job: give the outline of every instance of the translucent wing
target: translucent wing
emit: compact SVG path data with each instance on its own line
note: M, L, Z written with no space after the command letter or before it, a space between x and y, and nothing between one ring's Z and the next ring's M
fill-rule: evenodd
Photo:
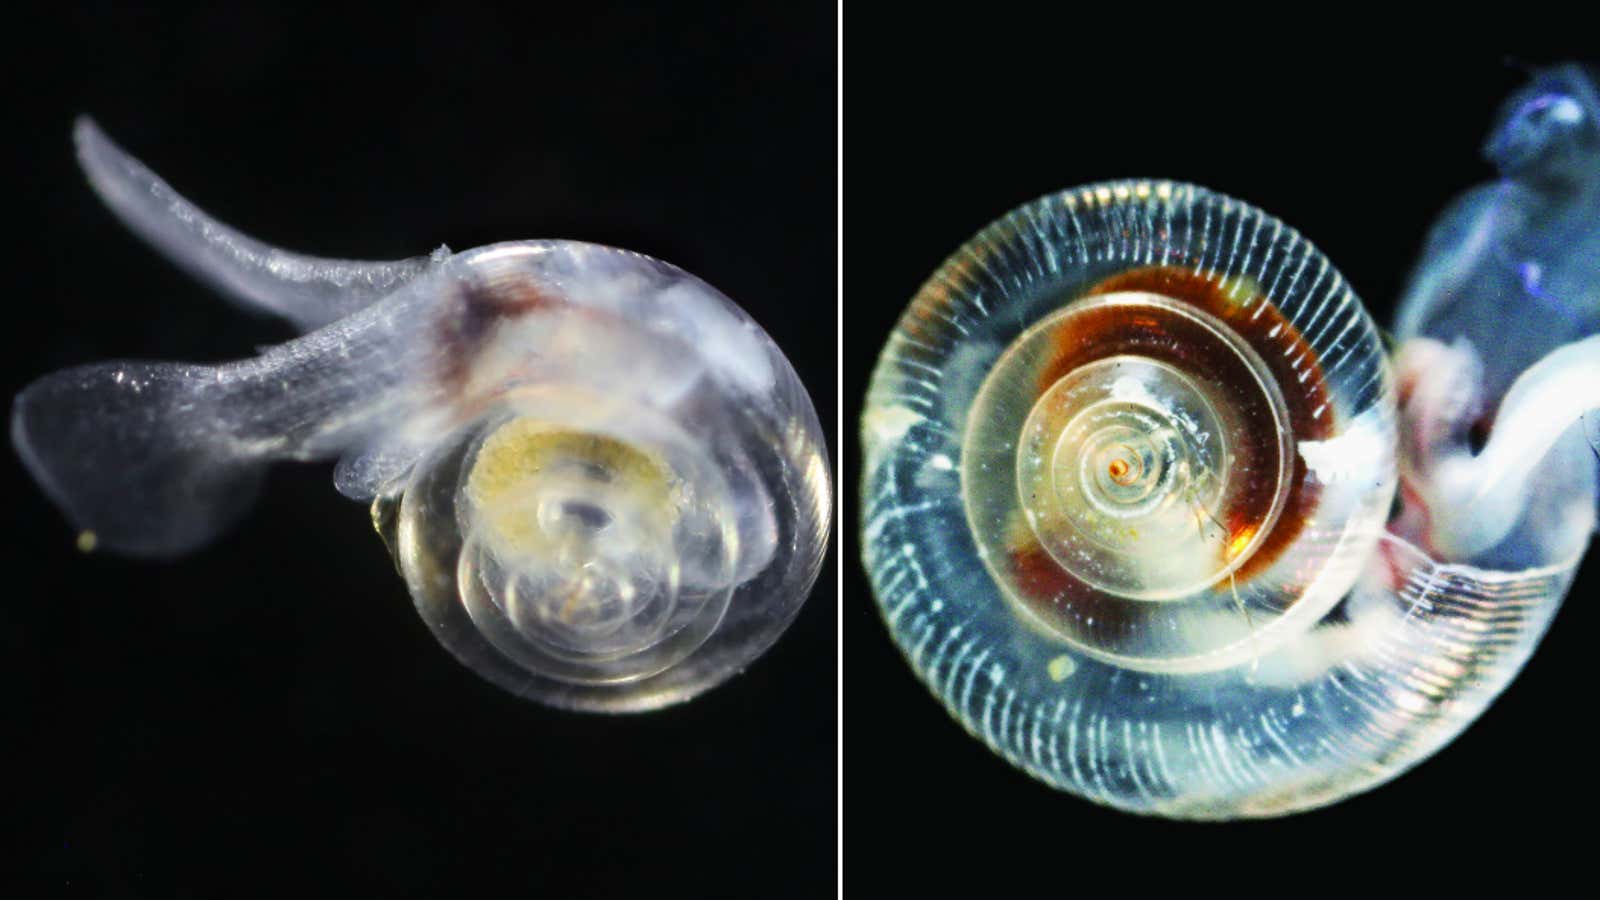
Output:
M176 192L148 168L113 143L89 117L80 117L73 128L78 158L93 188L126 226L174 262L214 286L244 306L263 309L288 320L306 332L354 313L388 294L450 255L444 246L431 255L395 261L360 261L318 258L276 248L241 233L205 213Z
M428 298L406 290L345 320L243 361L212 366L159 362L109 362L64 370L42 377L20 392L12 408L11 439L28 470L73 523L106 549L141 556L174 556L201 546L231 525L249 507L264 469L274 460L332 458L371 432L390 428L416 405L415 392L403 389L415 370L430 363L408 325L416 320L413 308Z

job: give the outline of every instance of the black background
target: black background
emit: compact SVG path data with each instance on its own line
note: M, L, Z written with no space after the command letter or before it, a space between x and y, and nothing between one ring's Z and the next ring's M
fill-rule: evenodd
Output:
M1466 53L1422 39L1375 47L1366 38L1314 47L1298 27L1240 29L1231 35L1199 34L1152 11L1143 27L1112 29L1085 22L913 24L846 14L844 394L847 499L843 612L845 650L844 879L852 896L1398 896L1575 893L1592 863L1581 823L1595 800L1584 703L1599 566L1591 559L1531 664L1494 707L1441 754L1388 785L1319 812L1264 822L1201 826L1128 816L1051 790L1011 767L958 727L920 683L887 637L859 562L856 495L861 449L855 428L871 367L894 322L924 279L971 234L1010 209L1047 192L1114 177L1163 177L1192 181L1249 201L1301 230L1338 265L1380 323L1386 324L1427 225L1454 194L1492 174L1477 152L1500 100L1525 80L1517 62L1557 61L1559 53Z
M112 897L330 896L827 896L835 889L836 570L832 555L812 599L782 641L745 673L684 707L632 718L565 714L520 701L472 675L432 640L361 507L333 492L329 465L277 467L254 514L216 546L174 565L143 564L73 550L73 534L5 453L8 579L0 606L0 699L8 764L0 791L0 895ZM836 415L836 16L829 2L758 6L528 4L512 15L452 3L429 10L293 11L272 3L189 11L134 11L107 4L8 13L6 144L15 155L5 203L18 229L8 242L5 394L54 368L115 357L223 361L291 335L281 323L240 313L138 243L102 208L75 167L68 133L80 111L206 210L264 240L318 255L385 259L527 237L582 239L631 248L682 265L741 303L790 355L831 434Z

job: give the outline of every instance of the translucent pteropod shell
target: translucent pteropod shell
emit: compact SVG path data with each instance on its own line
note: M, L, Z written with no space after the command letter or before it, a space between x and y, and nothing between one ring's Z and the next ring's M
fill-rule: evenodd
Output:
M1400 458L1418 445L1395 388L1437 387L1438 375L1404 367L1399 381L1371 319L1331 262L1292 228L1247 204L1188 184L1126 180L1070 190L1024 205L982 231L941 265L916 296L882 351L863 416L862 522L865 561L889 630L921 679L963 725L1009 761L1050 785L1123 810L1185 818L1268 816L1317 807L1387 780L1448 742L1503 688L1532 650L1564 592L1584 543L1507 570L1388 525L1404 473L1429 471L1435 456ZM1567 430L1582 404L1553 407L1550 399L1586 377L1596 351L1579 344L1513 389L1510 404L1542 433ZM1572 475L1580 503L1561 506L1583 535L1593 524L1592 465ZM1521 486L1490 516L1508 529L1542 502ZM1498 430L1474 462L1513 455ZM1541 454L1551 439L1522 446Z
M208 218L84 120L76 132L81 163L108 204L135 232L240 303L280 314L308 333L248 360L217 366L117 361L54 373L25 388L13 407L12 434L17 450L46 493L102 547L136 555L171 556L208 542L246 510L264 468L272 461L338 459L334 481L341 494L368 502L427 625L468 667L511 692L557 706L602 711L645 710L685 700L732 675L770 646L797 613L816 577L826 541L831 500L823 438L810 400L784 355L754 321L714 288L670 264L628 251L570 241L520 241L387 263L315 259L268 247Z

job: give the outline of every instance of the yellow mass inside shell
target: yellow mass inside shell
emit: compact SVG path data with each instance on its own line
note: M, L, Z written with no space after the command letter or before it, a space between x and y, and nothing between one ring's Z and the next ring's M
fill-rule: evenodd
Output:
M680 504L681 485L661 457L610 436L567 428L534 418L522 417L506 421L483 440L472 464L464 489L481 528L496 547L537 555L554 548L576 530L601 533L615 518L628 517L635 533L668 534Z

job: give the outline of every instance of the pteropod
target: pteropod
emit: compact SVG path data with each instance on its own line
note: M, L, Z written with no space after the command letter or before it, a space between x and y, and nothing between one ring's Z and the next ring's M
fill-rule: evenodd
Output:
M1436 226L1400 310L1393 353L1335 265L1292 227L1242 201L1194 185L1156 180L1116 181L1067 190L1025 205L982 230L927 279L879 356L861 424L865 452L861 512L865 563L889 631L920 678L964 726L1007 760L1049 785L1125 811L1197 819L1271 816L1314 808L1384 783L1444 747L1482 712L1527 661L1563 599L1596 525L1597 475L1592 422L1600 400L1600 101L1582 69L1549 70L1509 103L1487 151L1504 177L1465 196Z
M266 466L278 460L336 460L335 488L368 503L421 616L440 641L474 671L518 695L561 707L602 711L647 710L688 699L738 671L772 644L797 613L818 574L829 529L831 498L823 436L811 400L782 351L750 317L713 287L668 263L612 247L560 240L518 241L391 262L320 260L264 245L205 215L83 118L74 129L79 159L95 190L135 233L233 300L284 317L304 335L239 362L212 366L162 362L108 362L48 374L21 391L12 410L12 443L36 481L93 545L134 556L169 557L197 548L231 525L251 504Z

